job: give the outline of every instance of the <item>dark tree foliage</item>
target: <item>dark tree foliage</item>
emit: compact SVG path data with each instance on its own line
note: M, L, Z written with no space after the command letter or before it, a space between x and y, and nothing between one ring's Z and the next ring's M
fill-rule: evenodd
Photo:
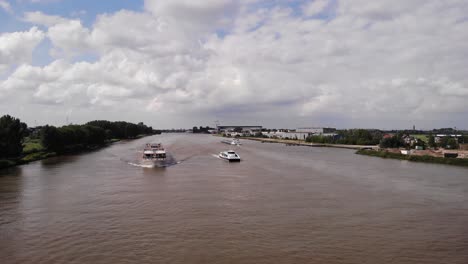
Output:
M378 145L383 136L383 132L379 130L355 129L350 129L348 130L339 130L336 132L337 136L328 136L316 135L310 136L305 140L308 142L321 143L336 144L359 145Z
M19 119L7 115L0 117L0 158L9 158L21 156L23 147L22 145L24 136L28 133L26 124L19 121Z
M468 144L468 135L465 135L458 141L462 144Z
M64 145L63 144L62 136L58 129L56 127L47 125L41 129L41 142L44 147L45 148L50 151L58 151L62 150Z
M458 143L456 139L455 138L443 137L442 137L438 145L443 148L452 149L458 149Z
M396 136L392 136L394 137L386 138L382 139L380 143L380 147L383 148L397 148L404 147L405 145L405 144L401 138L402 137Z
M214 128L210 128L209 126L204 127L200 126L199 128L195 126L194 126L192 130L193 133L202 133L206 134L210 132L208 131Z
M263 134L262 132L256 132L253 136L253 137L264 138L268 138L268 136Z
M51 126L46 126L41 129L41 140L43 145L47 150L57 152L84 149L105 144L107 140L114 139L123 139L134 138L139 135L144 134L152 134L154 130L150 127L148 127L142 123L136 124L121 121L117 122L113 122L101 120L102 121L93 121L83 125L69 125L58 128Z
M442 128L438 129L433 129L433 133L436 134L457 134L458 132L458 131L452 128Z
M436 147L435 139L433 135L431 133L428 137L428 146L432 148L435 147Z
M121 121L114 122L103 120L92 121L85 124L88 125L101 128L105 130L106 138L109 139L125 139L134 138L139 135L146 134L156 134L157 131L153 131L153 128L145 125L141 122L137 124Z

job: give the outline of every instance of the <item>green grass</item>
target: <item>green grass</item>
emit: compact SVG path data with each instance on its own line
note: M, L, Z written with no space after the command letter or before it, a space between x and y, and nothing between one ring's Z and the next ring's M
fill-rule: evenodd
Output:
M51 157L56 156L56 153L52 152L36 152L27 155L21 159L21 163L27 163L39 160L45 159Z
M416 135L409 135L417 139L419 139L427 143L428 143L428 137L427 135L423 135L420 134Z
M26 138L24 144L23 149L23 153L25 154L29 154L44 151L44 148L40 142L40 140L38 139L34 139Z
M468 159L454 158L448 158L428 156L429 155L421 156L405 155L398 153L393 153L385 151L363 150L359 150L355 153L357 154L371 156L375 157L396 159L412 161L417 162L431 163L451 165L462 166L468 167Z

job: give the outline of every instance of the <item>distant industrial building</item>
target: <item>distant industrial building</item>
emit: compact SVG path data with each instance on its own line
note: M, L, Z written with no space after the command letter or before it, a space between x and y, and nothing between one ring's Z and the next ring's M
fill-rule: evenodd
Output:
M462 137L464 135L458 134L437 134L435 137L435 143L440 143L442 139L443 138L444 138L448 137L453 138L458 142L458 139Z
M274 132L262 132L263 136L274 137L284 139L295 139L304 140L308 137L317 135L318 136L337 136L335 128L298 128L295 130L281 130Z
M310 134L310 133L292 132L274 132L272 133L267 133L266 135L269 137L275 137L283 139L288 139L305 140Z
M335 128L331 128L313 127L301 127L303 128L298 128L297 127L296 132L301 133L307 133L317 135L327 134L336 132L336 130Z
M218 125L217 128L218 133L222 133L227 134L232 136L237 135L251 135L262 131L263 127L261 126L247 126L243 125L235 126L224 126Z

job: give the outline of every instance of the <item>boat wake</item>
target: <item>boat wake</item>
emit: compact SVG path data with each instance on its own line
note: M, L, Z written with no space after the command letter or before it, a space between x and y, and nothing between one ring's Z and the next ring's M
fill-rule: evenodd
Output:
M221 159L218 154L212 154L213 157L221 160Z
M137 167L146 168L164 168L176 165L182 163L180 162L167 163L161 164L144 164L138 163L128 162L129 165Z
M144 168L164 168L176 165L181 163L183 161L178 161L173 158L172 156L168 155L166 160L162 162L157 162L153 164L143 163L142 163L139 161L126 161L127 163L128 164L132 166Z
M135 167L148 168L154 168L157 166L151 165L140 164L129 162L128 163L128 164Z

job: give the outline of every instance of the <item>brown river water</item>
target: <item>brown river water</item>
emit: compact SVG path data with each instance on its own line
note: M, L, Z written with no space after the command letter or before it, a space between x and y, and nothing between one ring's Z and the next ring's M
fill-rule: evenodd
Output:
M239 163L228 163L216 157L216 153L231 147L220 143L221 138L205 135L168 134L119 143L95 152L50 159L7 170L0 171L0 263L300 263L435 263L468 264L468 169L441 165L423 164L355 155L351 150L289 146L248 141L235 149L244 160ZM145 168L137 166L139 152L147 142L162 142L178 164L164 168Z

